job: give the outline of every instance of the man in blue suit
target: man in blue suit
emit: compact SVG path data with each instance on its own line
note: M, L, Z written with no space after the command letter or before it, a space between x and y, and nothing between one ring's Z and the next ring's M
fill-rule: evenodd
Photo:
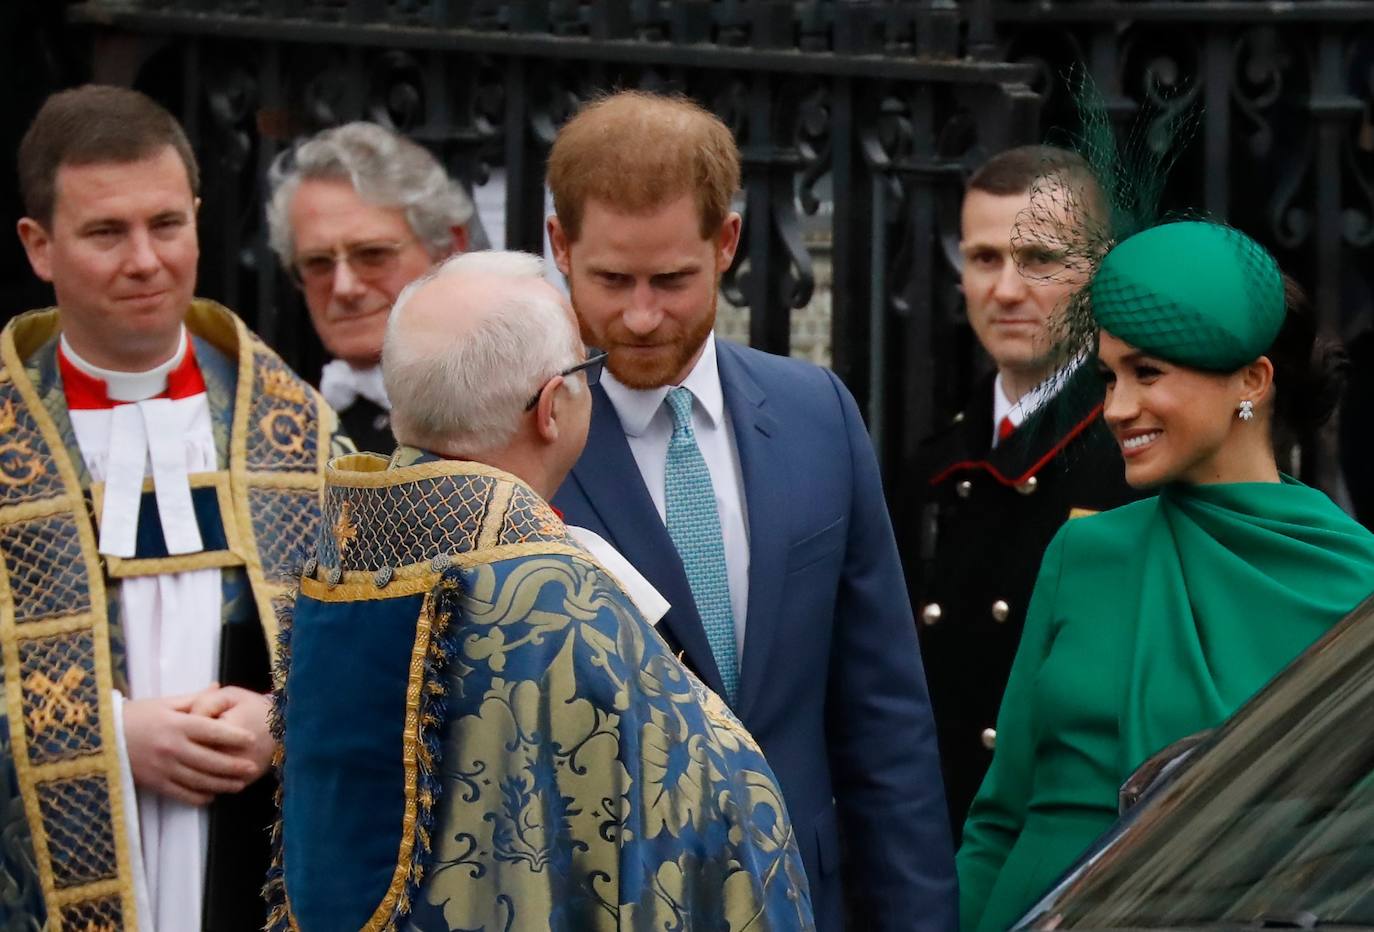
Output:
M557 213L548 222L554 258L567 278L585 341L608 351L607 374L595 390L587 449L554 499L569 522L591 528L613 543L673 605L657 630L706 683L728 701L758 741L779 779L800 843L819 929L839 932L847 914L858 929L947 930L957 927L955 877L934 732L915 630L871 444L852 396L829 370L716 340L712 332L720 277L736 255L742 219L729 208L740 181L739 152L725 124L686 99L625 92L593 102L561 129L550 156L548 179Z

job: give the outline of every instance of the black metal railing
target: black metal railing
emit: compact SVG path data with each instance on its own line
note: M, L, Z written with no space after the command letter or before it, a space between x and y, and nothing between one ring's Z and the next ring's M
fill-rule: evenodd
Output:
M1086 66L1121 125L1140 119L1159 127L1180 108L1192 108L1197 126L1174 172L1167 198L1169 206L1198 209L1247 231L1265 244L1310 293L1324 331L1347 341L1374 326L1374 266L1367 259L1374 236L1374 6L1348 0L1304 0L1294 3L1173 0L1026 3L1005 1L976 4L990 23L994 58L1031 64L1038 70L1032 84L1043 101L1043 130L1071 129L1075 118L1064 76L1075 66ZM1333 446L1333 430L1296 437L1296 463L1304 477L1339 495L1341 482ZM1346 417L1368 416L1352 406Z
M749 341L772 351L787 352L793 311L808 304L818 284L801 231L829 242L832 364L860 400L890 475L903 464L920 436L958 404L981 362L963 316L954 262L961 180L986 154L1074 124L1064 78L1076 65L1087 68L1120 122L1163 120L1178 106L1198 106L1202 116L1168 191L1170 204L1204 209L1258 236L1311 291L1326 331L1348 337L1374 322L1374 273L1362 254L1374 239L1374 20L1365 1L1313 0L1282 4L1244 0L801 0L89 0L69 3L66 21L91 44L92 77L136 85L163 99L183 118L205 164L201 290L238 308L291 360L310 372L319 352L294 296L266 250L261 205L266 166L293 136L348 119L370 118L392 125L429 145L469 186L504 172L506 244L538 250L542 238L544 158L555 128L590 94L618 85L683 90L715 109L736 132L745 157L745 242L724 286L727 299L749 309ZM1309 455L1303 473L1334 489L1338 480Z
M891 465L965 380L968 354L940 353L929 309L955 293L947 250L949 205L956 205L963 173L985 153L1035 135L1036 100L1025 83L1033 68L963 55L961 10L952 2L878 3L707 2L703 0L485 3L432 0L90 0L70 6L68 19L93 35L96 78L131 83L165 100L182 118L205 165L201 291L237 308L292 361L310 368L313 340L266 248L261 208L265 170L279 149L297 134L358 117L387 123L432 147L456 175L475 187L494 170L505 172L505 244L538 251L543 244L545 158L555 130L588 96L606 88L630 86L685 91L715 110L737 134L744 158L744 243L722 286L729 301L748 308L751 344L787 353L792 312L809 302L817 284L801 227L808 210L829 228L832 364L858 396Z

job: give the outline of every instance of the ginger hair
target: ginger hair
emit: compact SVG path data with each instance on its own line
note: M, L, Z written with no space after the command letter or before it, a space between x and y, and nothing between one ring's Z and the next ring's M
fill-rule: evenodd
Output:
M571 243L578 239L586 202L594 199L621 213L646 214L689 193L697 203L702 239L713 237L728 216L733 195L739 190L741 174L739 150L729 129L718 117L682 95L667 96L638 91L623 91L594 100L581 109L559 132L550 153L547 178L558 220Z

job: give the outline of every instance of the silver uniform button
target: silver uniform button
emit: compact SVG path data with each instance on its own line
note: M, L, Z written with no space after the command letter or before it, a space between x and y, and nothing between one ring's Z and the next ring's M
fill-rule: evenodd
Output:
M981 734L981 742L986 749L991 750L995 749L997 734L995 729L991 728L985 728Z
M1007 602L999 599L992 604L991 609L992 618L999 623L1005 622L1009 616L1010 608Z
M970 496L972 488L972 483L968 480L961 480L956 486L956 493L961 498L967 498Z
M940 605L936 603L929 603L924 606L921 613L922 622L927 626L931 626L937 623L942 617L942 610Z
M1034 493L1038 487L1038 481L1035 476L1031 476L1022 483L1016 486L1017 491L1024 495L1029 495Z

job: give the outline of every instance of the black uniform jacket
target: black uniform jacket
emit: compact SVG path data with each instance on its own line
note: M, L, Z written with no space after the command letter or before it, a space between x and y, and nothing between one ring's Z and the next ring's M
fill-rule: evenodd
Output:
M1044 551L1060 526L1073 516L1112 508L1140 497L1125 482L1122 456L1101 418L1101 388L1082 381L1099 378L1085 365L1035 419L993 448L993 378L981 380L967 409L920 444L913 468L905 473L897 525L903 531L902 549L936 723L951 820L957 842L965 816L992 759L997 714Z
M389 410L360 395L347 408L337 412L341 427L360 452L370 452L388 456L395 450L396 444L391 429Z

